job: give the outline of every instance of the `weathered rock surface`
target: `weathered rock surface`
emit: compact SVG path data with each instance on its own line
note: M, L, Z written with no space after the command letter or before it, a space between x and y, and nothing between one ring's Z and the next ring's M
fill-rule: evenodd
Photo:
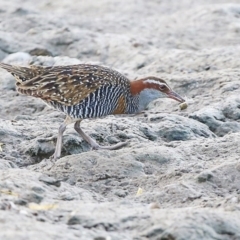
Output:
M4 70L0 70L0 239L92 239L96 240L149 239L191 239L240 240L240 116L240 62L239 28L240 2L235 0L230 3L224 0L178 1L120 1L116 0L86 1L7 1L0 0L0 60L7 63L25 65L32 64L48 66L84 63L97 63L115 68L131 79L144 76L155 75L167 80L172 88L187 98L188 108L181 111L177 103L169 99L161 98L149 104L145 113L133 116L109 116L103 119L85 120L82 124L83 129L102 145L109 145L128 140L128 145L122 149L114 151L92 151L87 143L69 126L63 138L62 158L53 164L49 159L54 151L58 129L64 118L63 114L50 109L40 100L16 93L14 78Z

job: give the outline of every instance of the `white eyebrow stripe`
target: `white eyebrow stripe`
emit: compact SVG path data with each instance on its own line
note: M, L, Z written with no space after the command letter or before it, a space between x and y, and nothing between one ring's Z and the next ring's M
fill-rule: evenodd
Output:
M161 86L163 85L168 86L166 84L152 79L148 79L143 82L150 83L157 84Z

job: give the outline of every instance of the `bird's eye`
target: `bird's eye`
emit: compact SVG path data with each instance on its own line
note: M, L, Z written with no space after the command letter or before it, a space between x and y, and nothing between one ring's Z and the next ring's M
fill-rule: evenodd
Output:
M163 90L167 90L167 87L165 85L161 85L163 86L160 86L160 90L165 91Z

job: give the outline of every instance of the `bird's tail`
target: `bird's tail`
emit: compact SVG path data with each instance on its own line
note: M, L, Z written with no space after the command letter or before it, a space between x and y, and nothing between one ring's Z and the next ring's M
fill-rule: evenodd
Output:
M9 64L1 63L0 62L0 67L6 70L14 76L17 82L21 82L20 83L31 79L38 75L39 73L40 68L38 71L34 68L32 67L28 67L14 66Z

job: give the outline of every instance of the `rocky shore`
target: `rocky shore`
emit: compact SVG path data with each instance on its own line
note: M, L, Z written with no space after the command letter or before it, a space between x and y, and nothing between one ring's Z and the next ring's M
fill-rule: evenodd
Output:
M49 168L49 159L55 148L58 127L64 119L64 115L47 107L41 100L22 95L16 92L14 78L4 70L0 70L0 239L54 239L135 240L146 239L177 240L194 239L235 240L240 239L240 56L240 1L192 0L171 1L167 0L133 1L108 0L94 1L23 1L18 0L6 1L0 0L0 60L7 63L23 65L33 64L46 66L85 63L95 63L112 67L132 79L152 75L165 79L174 90L187 99L188 109L180 110L178 104L170 99L162 98L151 103L143 114L132 116L110 116L100 119L82 121L83 129L102 145L110 145L122 141L129 141L128 146L116 151L92 151L87 143L69 126L63 137L63 157Z

